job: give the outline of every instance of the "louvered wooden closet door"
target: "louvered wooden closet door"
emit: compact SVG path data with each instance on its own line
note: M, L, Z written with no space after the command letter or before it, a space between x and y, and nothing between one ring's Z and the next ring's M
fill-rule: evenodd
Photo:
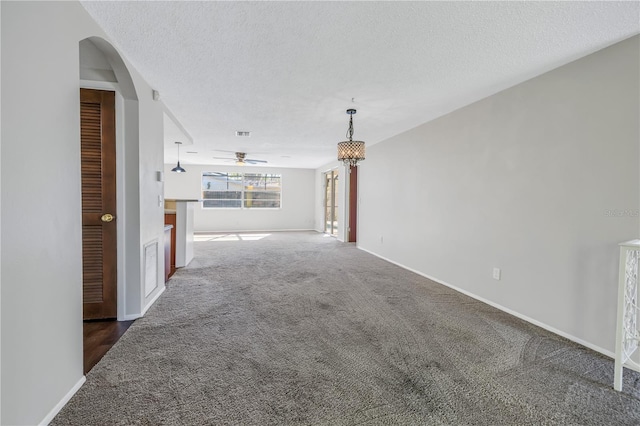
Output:
M117 248L115 211L116 213L115 110L115 92L85 89L81 89L81 161L82 183L82 230L83 252L83 319L115 318L117 314L117 275L116 271Z

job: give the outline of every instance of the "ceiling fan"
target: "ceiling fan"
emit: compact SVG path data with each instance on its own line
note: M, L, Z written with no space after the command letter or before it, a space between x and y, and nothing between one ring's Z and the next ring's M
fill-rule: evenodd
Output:
M236 165L243 166L241 165L250 164L256 164L260 163L264 164L268 162L265 160L254 159L246 158L246 153L242 152L235 152L235 159L227 157L212 157L215 159L219 159L226 160L235 161Z

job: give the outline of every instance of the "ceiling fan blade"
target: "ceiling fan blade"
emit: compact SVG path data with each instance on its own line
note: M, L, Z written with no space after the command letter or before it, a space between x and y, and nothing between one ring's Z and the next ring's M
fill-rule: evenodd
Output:
M231 160L235 161L236 160L235 158L225 157L212 157L213 159L226 160Z
M237 151L223 150L219 150L215 149L210 151L217 152L222 152L234 154Z
M267 161L265 160L247 159L245 159L245 162L253 164L258 163L267 163Z

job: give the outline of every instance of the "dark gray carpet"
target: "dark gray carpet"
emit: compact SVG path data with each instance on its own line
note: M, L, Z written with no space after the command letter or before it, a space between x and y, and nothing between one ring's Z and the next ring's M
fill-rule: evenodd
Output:
M626 372L624 393L613 391L613 361L594 352L345 244L317 233L275 233L259 241L197 242L195 260L171 278L168 289L142 320L138 320L87 377L87 382L54 420L55 425L275 425L299 424L322 425L529 425L554 424L607 425L640 424L640 375Z

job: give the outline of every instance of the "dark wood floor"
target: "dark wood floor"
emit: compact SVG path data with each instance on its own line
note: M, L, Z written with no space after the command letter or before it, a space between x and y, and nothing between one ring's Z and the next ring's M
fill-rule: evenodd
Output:
M84 348L84 374L88 373L127 330L134 321L99 320L101 321L85 321L83 324Z

